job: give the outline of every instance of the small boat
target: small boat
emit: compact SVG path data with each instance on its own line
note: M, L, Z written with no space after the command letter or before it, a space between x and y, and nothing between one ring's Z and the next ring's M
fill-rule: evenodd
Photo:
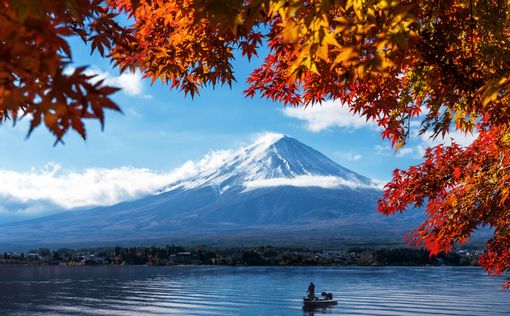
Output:
M313 299L306 297L303 298L303 303L305 307L322 307L336 305L338 304L338 300L328 299L317 298Z

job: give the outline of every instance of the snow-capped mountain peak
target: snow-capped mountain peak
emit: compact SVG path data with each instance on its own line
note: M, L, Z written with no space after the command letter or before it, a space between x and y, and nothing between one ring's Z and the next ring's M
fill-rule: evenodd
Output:
M219 154L212 155L200 162L203 168L197 175L168 187L167 191L177 187L183 187L188 189L206 186L214 186L220 192L233 189L249 190L269 186L316 186L328 188L346 186L354 188L363 187L371 187L375 188L379 185L370 179L360 175L341 166L316 150L287 135L268 133L260 137L252 144L235 151L224 151Z

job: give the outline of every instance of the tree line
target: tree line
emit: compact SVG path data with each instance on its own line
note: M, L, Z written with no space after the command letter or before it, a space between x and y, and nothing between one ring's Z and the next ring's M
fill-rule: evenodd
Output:
M263 265L378 265L400 265L404 266L423 265L478 265L480 250L467 250L448 252L442 252L433 256L429 251L423 248L352 248L336 250L327 250L300 248L292 248L265 246L246 248L214 248L206 247L202 248L168 245L163 247L125 247L80 249L76 250L67 248L52 250L42 248L24 253L4 253L0 263L7 264L42 264L87 265L109 264L124 265L149 265L204 264L259 266Z

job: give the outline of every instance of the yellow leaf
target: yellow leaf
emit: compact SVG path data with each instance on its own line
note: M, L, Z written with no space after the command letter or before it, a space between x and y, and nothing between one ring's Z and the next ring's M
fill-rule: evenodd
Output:
M352 6L355 13L357 17L360 21L364 21L365 19L365 15L364 11L365 1L363 0L352 0L347 2L352 2Z
M488 105L491 102L496 100L498 96L499 92L500 91L493 86L490 87L490 88L485 91L484 95L483 102L482 101L484 107Z
M282 25L283 27L281 33L282 38L284 42L293 43L297 42L299 37L299 28L294 21L288 21Z
M506 145L510 145L510 130L507 130L505 134L504 132L502 139L501 139L504 144Z
M329 62L329 51L327 45L320 45L317 50L316 53L317 57L318 57L322 59L327 62Z
M341 52L341 53L336 56L334 63L336 64L340 64L345 66L348 62L350 62L354 59L355 59L359 56L354 46L350 46L348 47L342 47Z

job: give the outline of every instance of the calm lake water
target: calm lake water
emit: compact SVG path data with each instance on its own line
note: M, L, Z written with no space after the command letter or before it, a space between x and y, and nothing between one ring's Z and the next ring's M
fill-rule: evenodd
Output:
M0 267L0 315L320 315L324 314L337 315L510 315L510 292L500 289L505 279L501 277L488 277L482 269L474 267L217 267L161 267L129 266L69 267L5 267ZM308 311L302 311L301 299L310 281L315 282L317 292L325 290L332 292L339 301L338 305L331 308Z

